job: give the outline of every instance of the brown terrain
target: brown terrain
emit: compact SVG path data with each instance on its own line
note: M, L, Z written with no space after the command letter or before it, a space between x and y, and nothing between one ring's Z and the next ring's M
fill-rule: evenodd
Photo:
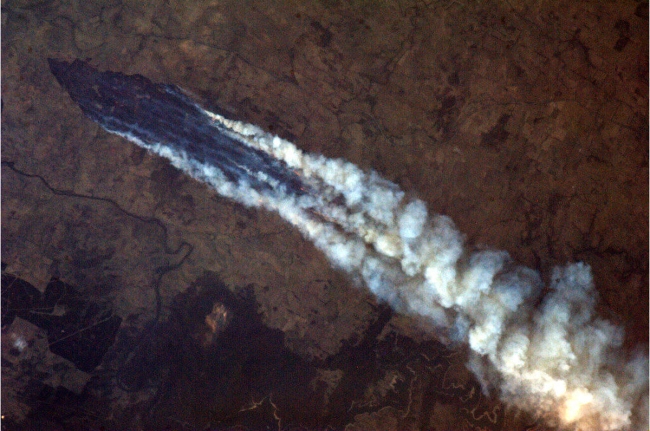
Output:
M581 260L591 265L600 299L598 313L626 327L625 349L648 343L648 3L634 1L514 2L340 0L288 1L7 1L2 5L2 412L4 429L153 429L546 430L544 421L499 403L497 394L485 395L467 369L465 348L445 345L409 319L392 312L329 265L324 256L277 215L236 205L127 141L109 134L83 115L50 73L46 58L87 59L98 69L142 74L154 81L178 85L202 100L296 143L304 150L344 159L377 172L426 201L432 211L451 216L469 243L507 250L515 260L540 271L547 279L553 266Z

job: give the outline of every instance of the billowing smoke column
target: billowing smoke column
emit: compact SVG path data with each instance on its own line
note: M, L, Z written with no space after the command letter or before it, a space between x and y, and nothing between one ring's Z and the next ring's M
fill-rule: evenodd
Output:
M551 283L542 297L542 281L535 271L515 264L505 251L468 250L450 218L429 213L423 201L408 196L396 185L348 162L304 153L293 144L249 124L230 120L219 114L206 111L175 86L153 84L143 76L98 71L78 60L72 63L50 60L51 71L87 115L104 127L169 160L176 167L213 187L221 194L243 204L274 210L316 244L335 265L342 269L400 312L419 316L468 344L473 352L468 365L486 388L497 387L504 401L540 415L555 425L578 430L647 429L648 359L642 352L630 357L618 351L623 339L622 329L595 315L596 294L589 266L579 263L553 270Z

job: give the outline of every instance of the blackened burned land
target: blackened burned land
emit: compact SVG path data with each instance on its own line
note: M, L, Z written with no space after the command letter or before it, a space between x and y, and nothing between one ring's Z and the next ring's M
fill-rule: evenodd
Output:
M382 306L375 321L360 340L350 340L339 353L323 361L308 361L289 351L284 345L284 332L266 327L257 311L258 305L248 287L235 295L214 276L207 275L172 301L170 317L148 337L147 348L141 348L128 377L134 387L146 380L157 392L156 413L145 416L148 427L157 428L165 426L170 415L182 416L181 411L192 412L197 423L223 427L243 427L247 429L277 429L280 416L283 429L288 426L305 427L311 429L342 428L358 414L377 410L378 404L364 402L365 389L374 381L382 379L387 368L403 367L418 354L418 349L407 345L399 352L387 353L407 340L377 340L392 314L389 308ZM200 335L203 322L215 303L220 303L233 314L228 326L209 347L205 345ZM343 377L327 401L324 396L327 386L313 383L318 374L317 369L340 370ZM400 387L379 401L383 406L391 405L399 409L406 408L409 401ZM398 384L408 386L411 375L404 368L406 378ZM130 344L128 340L119 340L117 344L126 346Z
M47 285L43 294L29 283L3 271L2 276L2 329L7 328L18 316L46 331L50 351L72 362L81 371L92 372L101 362L106 352L112 345L121 323L121 318L113 313L106 303L92 300L83 296L79 290L57 279L52 279Z
M192 159L217 168L232 182L245 182L259 190L272 190L277 187L295 195L306 194L307 187L296 174L289 169L284 162L275 159L263 152L237 141L226 134L224 129L213 120L176 86L163 84L156 84L141 75L128 75L117 72L100 72L85 62L78 59L70 62L48 59L51 72L85 114L108 131L134 137L147 146L163 144L177 151L186 152ZM263 173L262 177L251 173Z

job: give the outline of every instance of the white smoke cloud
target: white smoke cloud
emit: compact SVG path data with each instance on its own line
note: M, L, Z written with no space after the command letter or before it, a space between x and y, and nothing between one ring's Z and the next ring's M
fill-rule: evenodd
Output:
M400 312L413 314L429 320L468 344L473 352L468 364L486 390L497 387L504 401L544 417L551 423L577 430L647 429L648 359L642 352L630 359L619 351L623 337L622 329L595 315L596 294L589 266L581 262L554 269L548 293L541 299L543 285L539 275L531 269L516 265L506 252L490 250L468 250L450 218L440 215L430 215L423 201L409 197L395 185L373 172L365 172L351 163L304 153L289 142L266 133L256 126L230 120L206 111L209 116L239 142L264 151L283 161L317 192L299 197L279 191L261 192L243 184L232 184L217 168L197 162L189 155L162 145L149 145L130 135L124 136L151 151L169 159L173 165L216 189L219 193L245 205L263 207L277 212L306 236L337 266L365 284L369 289Z

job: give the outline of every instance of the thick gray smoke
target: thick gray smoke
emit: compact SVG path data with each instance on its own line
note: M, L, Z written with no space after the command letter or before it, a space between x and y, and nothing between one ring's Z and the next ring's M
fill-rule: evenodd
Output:
M473 352L468 365L486 388L497 388L506 402L543 416L552 423L577 430L647 429L648 360L642 353L629 359L618 351L624 336L620 328L596 316L594 309L596 294L589 266L579 263L553 270L551 285L543 299L541 277L531 269L516 265L506 252L490 250L468 250L450 218L429 213L423 201L409 197L397 186L372 172L366 172L347 162L304 153L289 142L266 133L255 126L229 120L208 112L213 120L239 141L284 161L303 181L317 192L301 195L259 191L242 183L231 183L217 168L197 162L187 154L163 145L149 145L129 135L125 137L170 160L173 165L213 187L221 194L249 206L262 207L277 212L318 246L335 265L363 283L379 297L400 312L420 316L445 329L457 339L468 343Z

